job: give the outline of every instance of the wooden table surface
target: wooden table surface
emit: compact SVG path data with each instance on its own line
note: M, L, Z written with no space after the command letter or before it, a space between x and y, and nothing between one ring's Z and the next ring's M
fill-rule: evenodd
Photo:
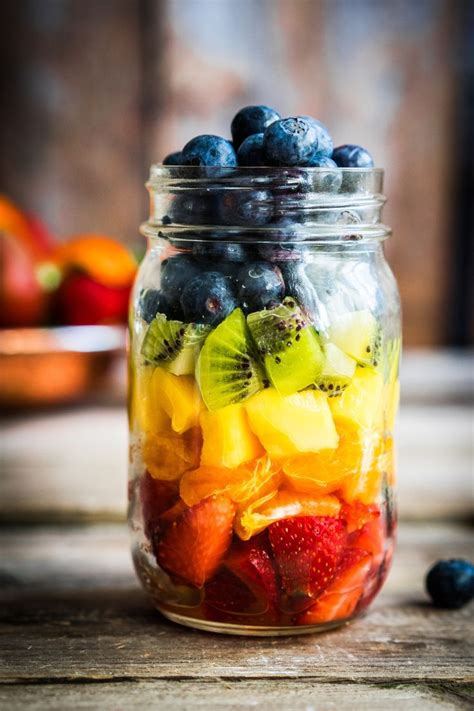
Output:
M468 709L474 706L472 651L472 606L459 611L438 611L429 605L422 585L425 570L437 557L468 556L473 543L468 529L464 526L411 523L401 525L398 551L391 577L367 616L344 628L321 635L264 639L223 636L191 630L170 624L154 610L135 579L128 550L128 533L122 524L6 528L2 533L0 616L0 708L13 711L24 709L124 709L133 707L181 710L193 708L332 709Z

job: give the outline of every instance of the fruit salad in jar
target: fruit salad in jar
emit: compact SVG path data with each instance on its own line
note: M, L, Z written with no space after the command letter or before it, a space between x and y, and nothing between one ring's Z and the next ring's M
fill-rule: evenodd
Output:
M378 222L381 206L381 171L374 170L367 150L352 145L335 148L324 125L308 116L282 120L274 110L263 106L241 109L232 123L233 143L214 136L199 136L152 171L150 184L152 212L144 231L149 239L149 251L137 278L131 324L130 357L130 521L136 570L159 610L173 621L208 630L246 634L285 634L322 630L347 622L365 610L382 585L391 563L395 533L393 429L398 399L398 364L400 349L399 304L393 277L383 258L381 242L389 231Z

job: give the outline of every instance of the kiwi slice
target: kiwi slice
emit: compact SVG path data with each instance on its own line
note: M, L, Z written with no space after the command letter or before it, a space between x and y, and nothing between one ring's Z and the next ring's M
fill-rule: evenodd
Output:
M327 343L324 347L324 354L325 358L323 368L315 383L316 388L326 392L331 397L340 395L350 382L354 374L356 366L356 361L352 358L348 356L335 345L331 343Z
M247 318L248 325L259 354L263 360L269 380L281 395L288 395L304 389L315 383L323 368L324 358L318 334L316 330L293 297L286 297L280 306L250 314Z
M200 353L196 368L196 376L204 402L209 410L215 410L244 400L269 385L265 378L242 311L239 307L233 311L223 322L218 325L208 337Z
M194 373L197 356L206 337L211 330L210 326L199 324L186 324L180 321L168 320L164 315L159 313L151 322L144 337L141 352L146 362L160 364L175 375L182 375Z
M340 316L331 324L328 330L328 340L339 348L346 354L362 365L369 365L377 367L379 363L382 346L381 330L374 316L368 310L361 310L347 313Z

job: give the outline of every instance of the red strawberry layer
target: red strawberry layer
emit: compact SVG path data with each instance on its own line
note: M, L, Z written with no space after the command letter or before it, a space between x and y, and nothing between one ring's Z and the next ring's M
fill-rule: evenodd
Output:
M325 590L332 580L339 565L347 537L345 522L340 518L328 517L303 516L284 519L269 526L269 537L274 557L284 590L289 598L283 602L283 608L296 611L304 609Z
M212 496L179 514L169 525L156 547L156 554L158 562L167 572L188 583L200 587L214 574L228 549L232 536L232 527L235 510L232 502L227 496Z
M370 573L372 562L372 557L370 553L354 548L345 551L333 581L326 590L311 607L298 618L297 624L316 624L349 618L354 612L360 599L364 592L365 584Z

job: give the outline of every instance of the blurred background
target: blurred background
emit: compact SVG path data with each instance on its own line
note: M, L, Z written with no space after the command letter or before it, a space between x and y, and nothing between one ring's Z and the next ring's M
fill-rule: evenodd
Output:
M200 132L228 135L231 117L243 104L266 103L285 115L312 114L328 125L336 144L351 142L367 146L386 173L385 192L388 198L384 221L395 231L386 251L402 292L406 356L403 374L405 410L400 426L402 511L414 516L419 514L419 493L433 515L468 515L472 499L472 363L474 256L474 3L470 0L70 0L3 0L0 10L2 27L7 30L1 44L0 191L24 210L38 217L59 242L84 231L109 235L135 251L142 249L137 227L147 214L147 195L143 186L150 165ZM3 510L4 516L123 515L126 444L123 408L123 361L114 385L116 397L92 400L78 408L8 416L4 422L4 485ZM68 470L68 487L64 486L64 469Z

